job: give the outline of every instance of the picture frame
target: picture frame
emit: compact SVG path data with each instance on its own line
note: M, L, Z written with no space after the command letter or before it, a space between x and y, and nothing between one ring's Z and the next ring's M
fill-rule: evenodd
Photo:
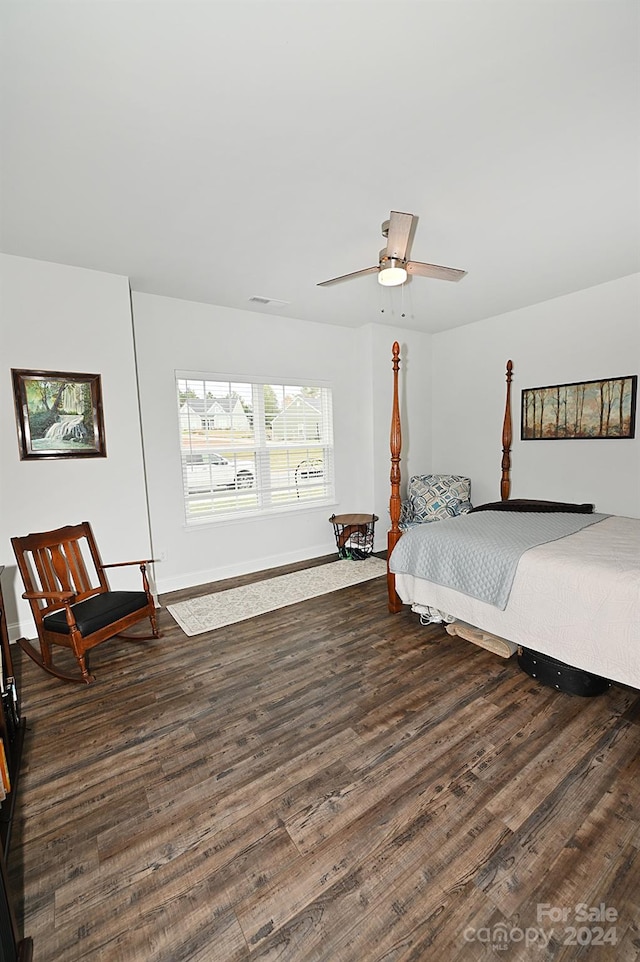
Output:
M526 389L522 389L521 416L521 440L610 439L631 439L635 437L635 424L638 375L619 377Z
M20 455L21 460L68 459L106 457L101 381L100 374L75 373L37 370L12 369L13 388Z

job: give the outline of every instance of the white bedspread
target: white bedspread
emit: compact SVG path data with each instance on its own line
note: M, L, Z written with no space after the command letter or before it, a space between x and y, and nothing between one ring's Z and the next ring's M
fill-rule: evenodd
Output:
M607 678L640 689L640 520L614 516L559 540L530 549L520 559L507 607L504 611L451 589L406 575L396 575L396 589L403 602L435 607L479 628Z

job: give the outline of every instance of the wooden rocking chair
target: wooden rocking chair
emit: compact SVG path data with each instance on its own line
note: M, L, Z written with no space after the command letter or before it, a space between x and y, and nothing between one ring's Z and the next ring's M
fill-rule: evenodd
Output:
M86 654L91 648L117 635L136 641L159 637L155 608L146 574L146 566L152 559L103 565L89 521L51 531L11 539L20 572L26 589L22 596L30 602L40 644L41 654L24 638L18 639L18 645L44 670L63 680L90 684L96 679L89 673ZM111 591L104 569L121 565L139 565L142 575L143 591ZM80 670L80 675L67 673L54 667L52 656L53 644L72 649ZM148 617L151 623L152 635L122 635L124 630Z

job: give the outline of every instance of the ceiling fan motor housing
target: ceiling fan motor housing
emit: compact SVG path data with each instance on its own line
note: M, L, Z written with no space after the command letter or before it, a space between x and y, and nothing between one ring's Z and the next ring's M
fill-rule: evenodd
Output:
M379 264L381 268L399 267L404 268L406 265L406 259L392 256L388 256L386 248L380 251L379 256Z

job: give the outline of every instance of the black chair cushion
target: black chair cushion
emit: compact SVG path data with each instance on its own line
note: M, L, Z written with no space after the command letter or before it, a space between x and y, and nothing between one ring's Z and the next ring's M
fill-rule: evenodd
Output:
M147 594L143 591L108 591L91 597L72 606L73 613L79 630L84 638L130 614L147 606ZM69 634L69 628L64 609L46 616L43 620L43 624L48 631L64 634Z

